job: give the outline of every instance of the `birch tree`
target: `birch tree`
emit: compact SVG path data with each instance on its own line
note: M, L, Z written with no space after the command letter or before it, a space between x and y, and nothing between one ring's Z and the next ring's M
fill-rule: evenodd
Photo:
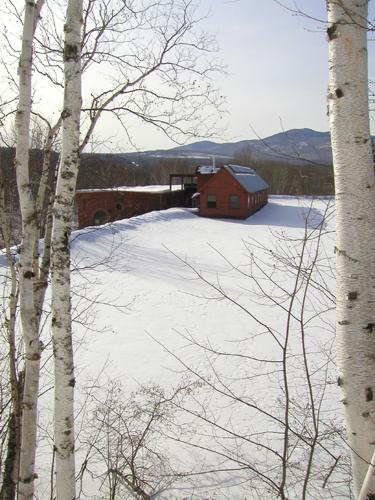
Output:
M152 123L168 135L189 133L195 134L195 122L207 123L198 117L206 105L215 108L215 92L209 83L209 75L219 67L206 61L206 56L212 41L204 34L193 35L197 19L190 1L157 2L144 6L140 3L105 0L88 0L84 17L85 28L79 42L80 52L74 52L78 35L76 23L83 17L76 11L81 8L69 1L69 23L73 19L74 29L67 28L64 50L60 45L61 31L57 9L61 3L45 6L36 37L35 29L44 0L25 2L25 21L23 25L23 45L20 60L20 105L17 114L17 155L16 159L17 181L20 199L23 236L19 262L20 278L20 304L22 330L25 340L26 375L23 414L24 419L20 471L19 498L32 498L34 494L36 436L37 432L37 405L42 347L40 333L43 304L48 282L50 256L52 257L53 333L56 358L56 414L57 486L58 496L74 497L73 367L71 341L69 268L69 246L70 223L78 164L78 154L87 144L104 111L113 113L127 130L126 119L133 116L147 124ZM37 193L33 192L29 166L30 130L30 112L42 115L43 111L34 99L33 110L31 95L38 89L35 78L32 86L31 74L32 68L39 81L43 78L61 88L60 65L62 54L65 65L65 101L62 117L64 124L62 157L56 194L53 185L49 186L50 174L49 157L53 141L60 128L60 120L57 116L54 127L46 120L49 130L45 145L42 176ZM77 147L80 99L74 87L78 77L79 58L84 68L103 66L117 70L107 88L96 89L88 99L86 127L81 144ZM45 213L46 202L54 199L54 222L52 251L50 243L51 235L50 213ZM21 15L16 4L12 2L3 8L11 9L15 18L21 22ZM197 86L195 82L197 77L208 82L206 87ZM39 256L39 239L44 235L43 253ZM8 311L17 311L17 301ZM11 42L8 51L13 51Z
M10 275L9 299L7 311L1 310L0 328L5 330L6 346L8 350L7 356L8 368L8 377L3 377L1 382L8 384L10 393L11 407L9 413L4 411L4 405L1 406L0 414L1 426L3 431L7 426L8 437L6 457L3 462L3 466L2 483L0 491L0 500L12 500L15 498L19 472L19 459L21 436L21 407L23 383L23 377L17 368L16 320L16 315L18 296L18 284L16 266L11 250L9 220L6 207L5 198L5 192L6 188L2 169L0 164L0 235L4 248ZM6 424L3 423L7 420Z
M375 272L374 256L375 250L374 164L372 158L369 121L367 59L367 26L368 0L329 0L327 4L328 14L329 65L329 116L333 154L336 192L336 222L337 322L337 349L338 383L341 387L343 396L342 400L347 428L348 441L351 452L355 494L360 498L375 498L375 478L372 465L375 446L375 290L374 286ZM364 485L364 479L369 468L370 472Z
M38 326L35 313L37 306L34 292L33 243L37 220L35 202L31 188L29 166L30 114L31 108L33 40L37 23L44 0L32 1L27 0L25 6L21 53L19 61L19 102L16 117L16 127L17 135L15 164L22 220L22 245L19 262L19 276L20 306L22 327L25 349L25 377L22 407L22 432L20 456L19 483L19 499L32 498L34 490L37 419L37 406L41 350Z
M76 0L68 0L65 30L64 59L65 84L64 103L62 115L62 150L53 211L52 248L52 328L55 370L55 405L54 410L56 465L56 483L57 499L75 499L74 428L74 387L75 383L73 358L70 280L70 250L69 243L75 188L79 163L79 142L81 99L81 45L82 1Z

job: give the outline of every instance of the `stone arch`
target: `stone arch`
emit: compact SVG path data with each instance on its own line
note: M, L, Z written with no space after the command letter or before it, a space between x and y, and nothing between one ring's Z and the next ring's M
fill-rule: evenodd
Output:
M108 222L109 222L110 218L108 213L104 210L98 210L94 213L93 220L93 225L98 226L98 225L102 225Z

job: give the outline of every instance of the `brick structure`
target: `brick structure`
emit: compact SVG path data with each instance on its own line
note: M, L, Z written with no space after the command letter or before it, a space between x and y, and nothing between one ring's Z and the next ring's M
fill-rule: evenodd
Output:
M251 168L234 165L226 165L222 168L202 166L197 168L197 192L195 196L196 205L199 209L200 215L207 217L219 217L246 218L267 204L269 185Z
M108 189L78 190L75 197L76 209L76 221L78 228L99 225L143 214L148 212L162 210L174 207L198 207L200 215L208 217L221 217L246 218L266 204L268 200L268 185L253 169L234 165L227 165L221 168L213 166L204 166L198 167L195 175L172 174L169 189L165 186L156 187L118 188ZM180 189L172 189L172 181L178 178L182 181Z
M76 209L76 215L78 228L83 228L89 226L100 225L109 222L131 217L153 211L167 209L173 207L179 207L190 206L190 200L186 200L185 194L183 190L170 190L166 188L152 191L147 187L142 188L117 188L101 190L78 190L75 197Z

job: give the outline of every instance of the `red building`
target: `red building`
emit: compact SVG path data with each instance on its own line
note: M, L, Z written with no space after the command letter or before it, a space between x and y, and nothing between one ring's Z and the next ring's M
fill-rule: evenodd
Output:
M118 188L98 190L99 189L87 190L78 190L75 197L76 213L76 221L79 228L97 225L101 225L106 223L135 216L156 210L161 210L173 207L179 207L190 206L190 200L186 200L185 194L183 190L171 190L164 186L158 187L145 186L136 188Z
M193 197L196 201L196 206L198 206L200 215L208 217L223 217L246 218L267 204L269 186L253 169L246 167L234 165L226 165L221 168L206 166L198 167L196 174L197 176L197 192Z
M195 175L171 174L170 186L149 186L130 188L95 189L77 190L75 198L75 217L78 228L99 225L157 210L162 210L174 207L189 207L194 206L199 208L199 214L208 217L221 217L246 218L266 204L268 197L268 184L251 168L233 165L227 165L221 168L210 166L204 166L198 167ZM171 184L175 180L179 181L179 186Z

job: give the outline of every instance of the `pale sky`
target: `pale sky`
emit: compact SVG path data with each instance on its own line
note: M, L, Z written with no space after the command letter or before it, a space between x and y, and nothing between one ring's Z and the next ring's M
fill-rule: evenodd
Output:
M306 12L311 18L295 15L273 0L201 0L200 13L205 14L210 11L209 17L203 21L202 26L206 31L215 34L220 50L216 56L226 68L226 75L220 73L216 75L213 83L226 98L226 113L218 124L222 131L219 136L210 138L218 142L236 141L256 138L256 134L265 137L293 128L309 128L321 131L328 131L328 120L326 114L328 51L324 20L326 19L325 0L280 0L290 7L297 5L301 11ZM120 126L113 120L106 118L96 132L104 142L99 151L126 152L133 150ZM174 147L174 143L160 132L142 124L134 124L130 132L138 151ZM60 109L61 97L56 98L39 88L39 94L34 103L48 109ZM369 78L375 80L374 42L369 42ZM370 19L375 17L375 1L370 1ZM14 28L14 41L21 38ZM7 19L2 19L2 23L8 23Z
M284 129L305 127L324 131L328 129L326 113L327 63L327 47L326 36L323 27L317 22L293 15L271 0L239 0L235 2L224 0L205 0L205 3L212 5L212 19L210 24L216 29L223 59L228 66L229 76L218 81L228 99L228 108L230 118L227 136L237 140L246 139L255 137L251 127L261 136L268 136ZM325 2L318 0L300 1L300 8L321 19L325 18Z
M325 29L325 25L320 22L326 19L325 0L284 0L283 3L292 7L296 5L304 12L316 20L294 15L272 0L201 0L202 11L210 10L211 14L205 25L208 31L215 33L220 47L219 56L227 68L227 76L218 76L215 81L226 97L228 116L222 118L227 130L214 141L222 142L256 138L256 134L263 137L294 128L309 128L321 131L328 131L328 124L326 100L328 73L328 47ZM167 148L175 145L158 133L149 132L147 141L139 140L141 149ZM369 42L369 75L375 80L374 42ZM374 18L374 2L370 2L370 17Z
M326 97L328 77L327 58L328 47L324 25L317 21L292 14L272 0L204 0L203 4L211 7L212 16L209 24L216 32L223 60L228 66L229 77L217 80L227 97L230 116L226 138L237 140L255 138L252 128L261 136L265 137L279 132L283 129L300 128L310 128L321 131L328 131L328 121L326 113ZM283 3L292 7L296 5L310 16L319 20L326 20L325 0L284 0ZM374 42L369 42L369 75L375 80ZM374 3L370 3L371 16L374 17Z

